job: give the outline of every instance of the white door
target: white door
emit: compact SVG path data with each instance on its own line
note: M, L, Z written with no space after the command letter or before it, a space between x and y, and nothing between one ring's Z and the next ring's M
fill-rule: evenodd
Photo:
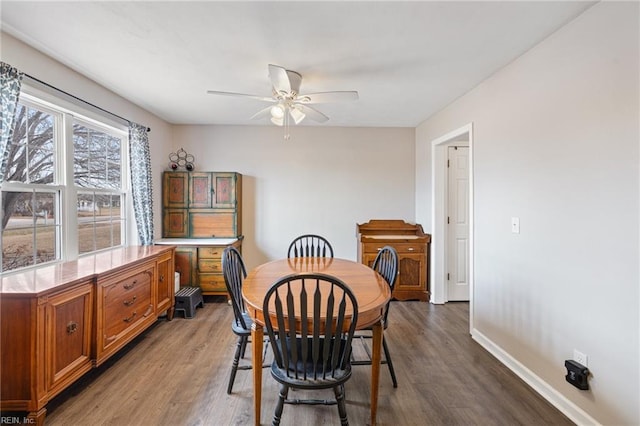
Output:
M447 184L448 192L447 219L448 223L447 230L447 301L469 301L469 150L468 146L448 146L448 180Z

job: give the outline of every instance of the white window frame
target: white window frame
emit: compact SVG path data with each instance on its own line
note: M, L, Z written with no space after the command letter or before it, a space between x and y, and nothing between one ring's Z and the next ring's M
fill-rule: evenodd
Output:
M55 150L54 183L37 185L12 182L2 182L3 189L17 191L30 191L35 188L47 192L56 192L58 197L58 211L56 211L56 219L59 223L57 243L57 256L56 260L7 271L2 271L0 275L37 268L53 263L73 260L118 247L129 245L132 235L130 222L132 217L131 190L129 172L129 143L128 126L115 121L104 113L95 111L80 102L61 98L55 91L42 90L23 81L19 102L45 111L56 117L56 132L55 137L58 142ZM73 160L73 126L74 120L83 125L88 125L95 129L117 136L122 140L121 149L121 185L120 189L122 218L120 246L113 246L79 255L78 241L77 193L85 188L76 187L74 180ZM92 187L85 190L93 191Z

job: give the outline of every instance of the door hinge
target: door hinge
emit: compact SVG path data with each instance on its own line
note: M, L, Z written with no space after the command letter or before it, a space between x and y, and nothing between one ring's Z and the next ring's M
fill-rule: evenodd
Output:
M450 279L450 275L451 274L447 273L447 281L451 280Z
M448 215L447 220L447 224L450 224L450 218Z
M447 160L447 168L451 167L450 166L450 160Z

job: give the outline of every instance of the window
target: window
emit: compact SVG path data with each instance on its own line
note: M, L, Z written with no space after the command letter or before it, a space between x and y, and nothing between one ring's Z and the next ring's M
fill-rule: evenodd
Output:
M74 162L74 182L77 192L78 241L79 253L86 253L106 248L117 246L121 244L124 219L121 186L121 170L122 142L121 138L97 129L93 128L88 124L74 121L73 130Z
M2 231L0 235L2 259L0 273L59 260L71 260L80 255L123 245L126 240L125 210L126 206L125 177L127 136L126 132L69 107L64 102L46 101L22 92L17 110L13 136L10 142L7 168L0 193Z

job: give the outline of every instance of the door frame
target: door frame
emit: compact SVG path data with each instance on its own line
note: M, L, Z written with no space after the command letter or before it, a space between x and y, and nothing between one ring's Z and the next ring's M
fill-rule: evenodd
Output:
M473 329L474 270L474 234L473 193L474 189L473 174L473 123L469 123L444 135L433 140L431 150L432 188L431 193L432 217L431 270L431 303L438 304L443 304L447 302L446 276L446 245L447 233L446 227L447 205L447 147L453 145L462 140L468 141L469 151L469 276L470 330Z

